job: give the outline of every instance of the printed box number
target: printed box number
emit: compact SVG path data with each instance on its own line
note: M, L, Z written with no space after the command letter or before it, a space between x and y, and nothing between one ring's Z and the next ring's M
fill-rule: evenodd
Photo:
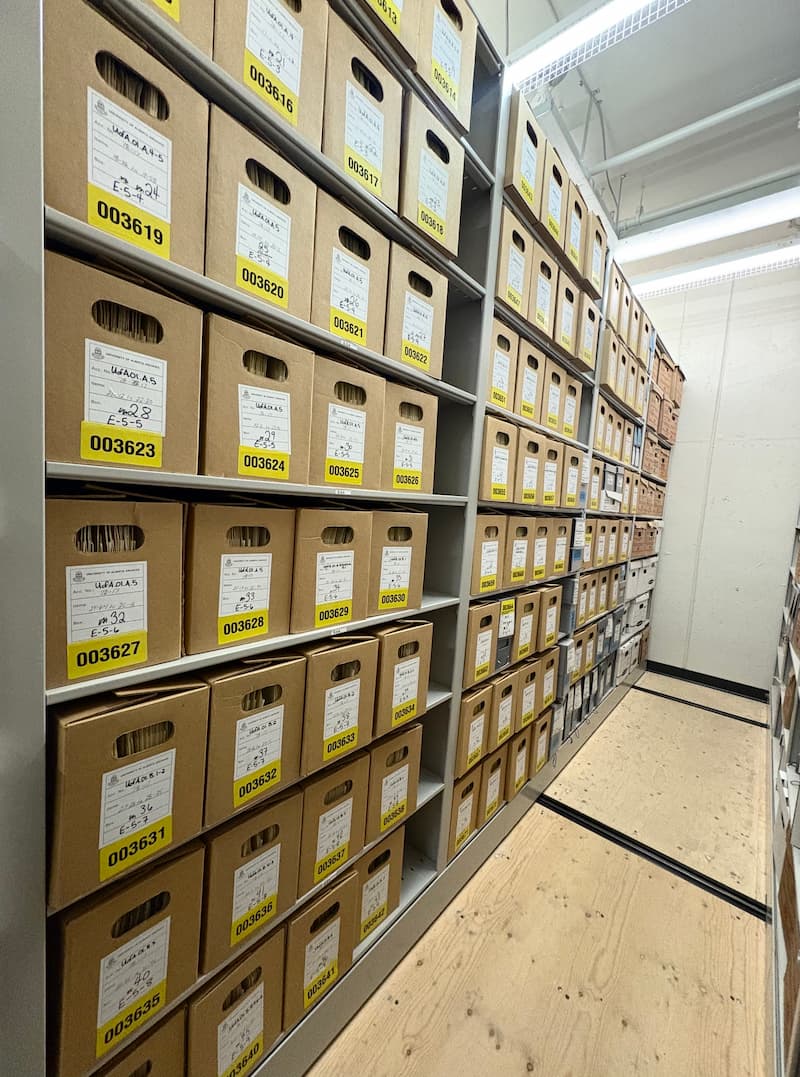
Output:
M417 712L417 701L415 699L394 708L392 714L392 725L395 726L409 720L415 716Z
M251 933L258 927L267 922L275 915L277 904L277 895L271 895L261 903L247 913L233 924L231 930L231 946L235 945Z
M325 627L332 624L343 623L352 619L352 602L326 604L317 606L315 612L315 627Z
M271 105L293 126L297 126L298 98L285 85L269 73L267 69L249 52L245 51L244 77L246 83Z
M315 883L323 879L348 859L349 849L349 841L348 841L316 863L314 871L314 877Z
M99 1059L164 1006L166 991L166 981L163 981L152 989L149 994L113 1018L104 1026L97 1030L96 1057Z
M219 644L234 642L238 640L265 634L268 632L268 613L249 616L244 616L236 614L218 618L218 640Z
M404 800L391 808L381 816L381 832L384 832L396 823L406 814L407 806L407 800Z
M237 254L237 284L261 298L265 298L284 309L288 308L288 283L285 279L272 274L265 268L257 265Z
M81 425L81 441L80 454L82 459L114 463L122 461L129 462L135 466L162 467L162 455L163 437L159 434L142 431L138 431L134 436L121 436L113 426L83 421Z
M289 464L290 458L288 453L273 452L268 450L240 445L238 460L238 474L243 475L254 475L259 477L266 473L272 478L282 480L289 480Z
M157 826L131 839L123 838L102 848L100 852L100 880L104 881L133 866L171 844L172 840L172 817L168 816Z
M401 12L397 8L390 0L371 0L372 6L378 13L386 24L395 32L399 31L400 25Z
M402 360L415 366L428 373L430 366L430 353L424 349L418 347L404 340L402 346Z
M333 483L342 482L352 485L361 485L363 481L363 465L359 462L345 463L332 459L326 459L325 477L325 481Z
M388 911L388 905L384 903L366 920L361 924L360 939L363 940L368 935L386 918Z
M382 611L392 609L405 609L408 605L408 601L409 597L407 589L398 589L396 590L387 590L379 592L379 609Z
M304 1007L307 1008L338 978L338 960L335 960L330 964L305 988Z
M393 488L398 489L413 488L417 489L421 488L422 482L422 473L419 471L415 471L403 469L395 469L393 472Z
M68 678L73 679L131 665L147 661L147 631L107 637L109 642L101 643L96 640L83 641L67 645L67 664Z
M344 317L333 309L330 310L330 321L329 325L330 331L339 336L351 340L356 343L363 343L366 339L366 332L367 328L366 323L357 319Z
M444 96L449 100L452 105L457 107L458 103L458 95L457 88L442 67L434 60L432 63L432 74L434 79Z
M142 249L166 258L170 257L170 225L145 211L133 212L129 203L110 195L89 183L88 188L88 223L122 239L132 242Z
M237 807L268 789L280 781L280 762L277 761L262 769L234 782L234 807Z
M324 742L323 750L323 754L326 760L337 756L356 747L358 738L358 731L357 728L343 734L338 734Z
M361 182L375 193L380 194L382 190L382 184L381 175L373 170L365 163L351 152L346 156L346 169L348 173Z
M240 1077L250 1069L257 1058L259 1058L263 1049L263 1036L259 1035L245 1050L235 1061L231 1066L222 1073L221 1077Z

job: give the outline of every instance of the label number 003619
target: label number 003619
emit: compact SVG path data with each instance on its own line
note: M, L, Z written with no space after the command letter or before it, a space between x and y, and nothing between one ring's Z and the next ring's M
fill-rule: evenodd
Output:
M164 237L162 229L153 226L143 221L136 215L120 210L115 206L111 205L99 198L96 204L97 215L102 220L108 220L112 224L132 233L150 240L159 247L164 243Z

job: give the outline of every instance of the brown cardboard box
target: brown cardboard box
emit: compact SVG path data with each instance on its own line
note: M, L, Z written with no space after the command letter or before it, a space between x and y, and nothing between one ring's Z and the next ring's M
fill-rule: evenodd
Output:
M654 379L665 396L669 397L671 394L675 365L667 354L663 353L657 353L656 358L659 360L656 368L654 359Z
M553 440L547 440L544 456L543 495L543 506L548 507L555 507L559 505L561 495L563 470L564 446L560 443Z
M547 357L541 350L523 339L520 343L517 371L516 391L514 396L513 409L515 413L536 423L540 423Z
M243 808L251 807L299 778L302 720L305 686L306 661L303 655L282 654L274 658L258 658L218 670L208 670L204 676L211 688L204 819L205 827L219 823Z
M562 594L562 589L560 585L544 587L540 592L541 598L536 650L540 652L544 651L548 648L554 646L558 639Z
M514 407L517 376L517 365L520 348L520 338L503 323L493 318L492 338L493 346L487 398L489 402L503 408L510 410Z
M187 1077L216 1077L220 1074L247 1073L261 1061L279 1035L282 1027L285 930L281 927L190 999L188 1007L188 1062Z
M196 980L202 897L203 851L199 846L191 846L147 872L69 910L60 919L61 970L55 982L60 984L57 1077L78 1077L148 1024L164 1006L188 989ZM83 999L86 1005L75 1005L76 999Z
M487 745L488 752L492 752L509 739L514 732L519 704L519 670L515 669L496 677L492 680L492 695Z
M596 653L596 635L597 631L596 626L591 626L587 631L584 647L584 663L581 673L587 673L592 669L595 663Z
M230 505L189 505L186 540L185 635L184 647L188 655L237 644L289 633L291 583L294 548L294 510Z
M277 116L317 149L321 146L324 81L320 74L320 65L326 51L328 5L309 4L299 5L290 0L276 0L270 5L243 6L235 0L215 0L214 60L238 81L242 82Z
M607 550L609 521L604 519L595 520L595 539L594 548L593 567L598 568L606 564L608 560Z
M671 396L671 398L676 408L680 407L682 400L684 383L686 379L684 372L677 364L674 369Z
M623 463L630 466L632 462L634 426L632 422L625 421L623 428L623 436L622 459Z
M587 293L581 293L580 297L576 355L579 364L589 370L594 370L596 363L596 359L600 334L600 309Z
M507 769L506 778L505 797L506 801L511 801L521 790L527 781L529 766L529 752L531 736L529 731L523 730L514 737L508 747Z
M484 420L484 431L479 484L479 499L485 501L508 502L513 500L515 484L515 472L518 438L518 429L515 425L487 415Z
M515 471L514 503L528 506L543 505L544 460L547 447L550 443L547 437L522 429L519 431L517 457Z
M377 512L372 513L372 535L367 615L421 608L427 537L428 517L427 513L391 511Z
M366 618L369 567L372 527L372 513L340 509L303 509L296 514L294 572L291 615L291 632L297 632L358 621Z
M637 380L635 402L633 406L635 411L638 415L643 416L645 411L645 402L647 395L648 373L645 366L640 365L637 370Z
M465 689L488 678L494 670L496 657L500 611L500 601L474 604L469 607L463 683Z
M618 568L612 570L609 574L609 588L610 592L609 605L609 609L615 608L620 602L620 582L621 570ZM631 532L634 528L630 524Z
M308 464L315 355L308 350L212 313L206 317L201 469L204 474L231 477L243 476L305 485L308 481Z
M622 499L620 509L621 513L627 513L631 511L630 508L633 480L633 472L626 469L623 476L623 484Z
M540 517L536 517L534 521L534 549L532 582L541 583L548 577L552 560L552 553L554 541L553 520Z
M325 83L322 152L360 185L396 212L399 193L399 152L401 131L403 91L400 84L343 20L332 11L329 16Z
M541 218L542 222L556 244L563 249L566 229L569 191L569 176L553 144L548 142L545 157Z
M533 218L540 218L546 140L523 93L517 90L511 97L508 141L504 180L505 191Z
M382 475L381 445L383 441L386 381L381 377L352 366L317 357L315 363L309 470L309 481L312 485L355 486L372 489L380 489Z
M358 913L358 885L356 872L348 872L344 878L290 919L288 924L284 989L284 1006L283 1027L287 1030L297 1023L308 1011L340 978L352 966L352 953L357 939L356 924Z
M583 567L582 571L588 570L592 567L594 558L594 550L595 528L596 521L592 520L587 520L585 524L584 533L584 550L582 563Z
M631 408L635 409L637 387L640 364L632 353L629 356L628 376L624 400Z
M537 241L534 245L528 306L528 321L546 335L552 338L554 330L557 295L558 267L556 262Z
M537 703L537 715L540 714L554 702L558 679L559 653L557 648L542 656L540 660L541 667L540 678L540 693Z
M604 451L605 434L608 416L610 408L607 402L601 397L598 402L595 419L595 426L593 446L596 451Z
M537 651L537 638L540 612L541 590L522 592L517 596L516 605L515 633L512 645L511 662L516 663L528 657Z
M653 383L650 388L647 410L647 426L657 433L660 419L660 414L663 397L657 385Z
M363 941L399 907L403 864L404 829L402 825L361 858L355 866L358 882L358 913L356 923L356 941Z
M471 582L471 594L475 595L486 594L496 590L501 586L504 574L504 555L507 537L508 517L502 514L478 513L476 520L476 525Z
M556 316L553 336L556 343L573 356L577 353L578 340L579 298L580 294L576 286L564 271L560 271L557 295Z
M448 855L450 859L458 853L475 831L477 826L477 812L482 768L480 764L454 783L452 810L448 846Z
M60 908L199 833L202 825L202 794L205 771L209 687L187 677L107 694L55 709L52 715L57 737L48 902L52 909Z
M577 379L567 376L564 398L564 408L561 427L561 432L566 436L574 439L578 439L583 386Z
M504 569L502 580L502 587L519 587L531 580L532 570L534 527L535 520L529 516L508 516L505 551L503 559Z
M508 755L508 745L504 745L486 758L482 768L477 817L477 826L481 826L486 822L497 812L505 801L506 774Z
M574 646L573 654L574 662L573 666L569 674L569 683L573 684L579 680L583 666L583 661L584 646L586 635L585 631L575 634L573 642Z
M591 465L590 474L589 509L596 512L599 508L600 500L600 490L602 482L603 472L603 463L593 461Z
M436 93L464 130L470 127L473 82L478 22L466 0L435 0L421 5L417 59L417 73Z
M533 237L507 206L503 206L502 212L495 292L496 298L503 302L522 318L527 318L531 272L534 243Z
M530 777L534 777L545 765L549 756L550 735L552 724L552 711L547 711L537 722L532 734L532 749L530 757Z
M593 211L590 218L589 233L587 237L583 275L590 283L598 294L602 295L604 286L607 239L605 229L600 218Z
M303 797L301 791L292 791L286 797L278 798L216 830L206 838L206 861L204 917L200 970L205 973L219 966L236 950L261 935L272 919L285 913L296 901Z
M577 627L581 627L591 615L589 611L589 601L591 577L585 576L581 576L578 581L578 602L575 622Z
M620 549L619 560L623 561L629 558L631 551L632 526L630 522L622 521L620 528L620 536L619 541Z
M364 751L337 767L330 768L304 783L304 800L298 883L298 894L303 895L359 854L364 844L365 823L369 776L369 755Z
M368 745L371 740L377 676L378 640L365 636L338 636L309 646L304 650L307 657L301 773L306 776Z
M441 379L448 289L448 279L394 241L390 247L387 305L383 352L387 357L411 366L436 379Z
M401 823L416 810L421 760L422 738L422 724L416 723L381 740L370 749L369 789L367 807L365 845L374 842Z
M455 777L459 778L486 755L488 748L489 724L493 687L491 683L483 687L475 689L463 695L461 701L455 767Z
M379 645L379 655L373 732L375 737L391 732L412 719L421 717L426 712L430 671L433 625L428 621L405 620L375 630Z
M44 15L44 187L46 204L152 254L202 273L208 137L208 101L95 10L75 0L51 0Z
M46 592L47 596L46 687L53 687L84 677L96 677L130 667L156 664L181 656L181 630L183 510L181 504L114 500L103 501L51 498L46 502ZM101 604L96 597L100 591L104 596Z
M610 266L610 281L607 299L607 307L605 315L607 324L619 334L619 324L620 306L623 284L623 277L615 261L611 261Z
M618 342L617 371L616 382L612 390L619 401L624 402L628 378L628 368L631 357L620 338Z
M552 523L553 542L551 548L551 560L549 564L548 577L563 575L568 569L570 561L570 545L572 525L572 521L568 519L556 518Z
M631 512L635 513L637 512L640 487L640 478L636 475L633 481L631 501Z
M309 320L309 288L315 232L315 210L317 190L313 182L220 109L212 105L210 128L207 227L205 269L206 275L227 285L239 288L260 299L304 320Z
M453 255L458 254L464 162L464 148L450 131L428 110L413 92L405 95L404 132L401 151L400 216L430 239Z
M642 362L647 367L649 360L650 345L652 333L652 326L649 317L642 307L637 355Z
M349 342L357 344L380 353L383 347L388 279L389 241L345 206L320 189L318 193L310 320L316 325Z
M405 57L413 70L416 66L416 61L419 39L420 0L407 0L398 6L393 0L360 0L360 6L373 14L373 20L382 32Z
M586 249L589 241L590 225L589 213L586 203L574 181L570 178L569 185L566 224L564 235L563 248L568 259L574 265L576 273L582 276L586 258Z
M563 427L567 375L565 369L552 359L548 358L545 369L545 380L542 405L542 424L554 431L561 431Z
M185 1073L186 1009L181 1007L137 1041L135 1045L118 1056L114 1063L102 1070L102 1077L134 1077L138 1074L145 1074L149 1077L172 1077L176 1073Z
M589 579L589 583L587 619L592 619L599 611L598 607L599 605L600 591L599 580L605 574L599 573L594 573Z
M627 344L630 324L632 298L632 294L627 280L623 276L618 310L617 331L624 344Z
M201 311L49 251L45 253L46 458L52 461L87 462L192 474L197 473L202 319Z
M564 453L562 484L559 505L569 508L577 508L580 497L580 489L584 455L580 450L572 449L568 446L564 446Z
M631 295L631 310L628 330L627 345L637 358L639 354L639 341L641 328L642 310L640 303Z

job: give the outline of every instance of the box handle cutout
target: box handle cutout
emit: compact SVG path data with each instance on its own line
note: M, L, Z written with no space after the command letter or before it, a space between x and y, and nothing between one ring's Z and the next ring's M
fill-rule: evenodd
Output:
M466 799L467 795L474 791L474 781L472 781L462 790L460 799L462 800Z
M420 649L420 645L418 641L414 640L401 645L398 649L397 654L398 658L404 659L414 654L418 653Z
M537 536L543 537L547 535L547 526L540 526L537 530Z
M525 359L526 365L531 369L538 371L540 364L539 358L535 355L531 353L528 353Z
M527 685L535 681L536 677L536 670L534 669L528 673L524 679L524 683Z
M526 248L525 242L523 238L516 230L512 230L512 241L515 247L520 251L524 253Z
M556 384L560 385L562 379L560 374L554 371L553 371L551 375L551 381Z
M526 538L529 533L527 526L518 526L515 531L515 538Z
M245 171L251 183L276 202L285 205L289 204L291 197L288 185L278 176L259 162L252 158L248 158L245 165Z
M510 352L511 346L511 342L506 336L502 334L498 334L496 338L496 345L502 350L506 352Z
M266 527L251 525L236 525L226 530L226 541L230 546L238 548L255 548L268 546L271 540L270 532Z
M463 19L456 5L450 0L440 0L441 7L447 15L451 22L457 27L459 31L463 31Z
M387 848L371 861L368 866L367 871L369 876L388 862L391 856L391 849Z
M384 97L383 87L378 79L356 56L351 59L351 70L354 77L359 84L379 103L383 101Z
M129 66L107 51L100 51L95 56L95 66L101 78L112 88L123 96L141 110L153 118L164 121L169 117L169 105L165 96L157 87L145 79Z
M527 443L527 453L534 455L539 453L540 449L539 443L530 439Z
M152 1060L147 1060L144 1062L128 1075L128 1077L148 1077L152 1072L153 1065Z
M569 287L565 287L564 295L568 302L574 305L575 298L574 293Z
M547 459L552 461L553 460L557 460L558 456L558 452L553 449L547 449Z
M539 140L537 135L533 127L529 121L526 121L526 132L528 137L535 147L538 148L539 144Z
M170 721L163 721L126 732L117 737L114 744L114 758L125 758L159 746L167 742L174 734L174 724Z
M340 244L346 249L360 258L365 261L369 260L371 256L371 249L367 241L345 226L341 226L338 231L338 236Z
M139 342L155 344L162 342L164 333L162 324L154 317L111 300L97 300L92 305L91 312L94 322L106 331L122 335Z
M280 699L283 693L281 685L277 684L271 684L266 686L249 691L242 698L241 708L243 712L248 712L264 708Z
M514 686L513 683L508 685L502 690L501 694L501 698L505 698L509 695L513 693Z
M496 444L503 446L507 446L510 442L510 438L504 431L498 430L495 435L495 440Z
M473 716L477 715L485 711L486 707L486 700L484 699L477 703L474 707L472 713Z
M340 908L340 903L337 901L314 920L310 928L309 934L312 935L314 934L329 922L333 920L338 913Z
M433 294L433 286L430 281L418 273L412 270L408 275L408 284L412 289L429 299Z
M357 659L341 663L335 666L331 672L331 681L336 682L349 679L355 676L360 672L361 666L360 660Z
M280 828L278 824L272 824L252 835L241 845L241 858L245 859L261 848L274 842L280 833Z
M78 551L85 554L131 552L141 548L144 543L144 532L139 526L127 524L89 524L80 528L75 535L75 545Z
M487 615L480 620L480 627L484 628L492 624L494 619L492 615Z
M527 614L532 612L535 606L535 602L531 601L532 602L526 602L523 606L523 613Z
M563 187L563 180L562 175L560 171L556 165L552 165L552 176L557 181L558 185Z
M575 397L577 396L577 390L575 386L570 385L567 389L568 396Z
M330 526L324 528L320 536L322 543L329 546L340 545L347 545L353 542L354 534L353 528L348 526Z
M419 405L409 402L400 402L399 413L400 417L410 421L420 422L423 418L423 410Z
M394 525L387 529L387 537L389 541L400 543L405 543L410 542L413 536L413 532L411 528L407 526Z
M324 796L323 803L327 806L341 799L352 791L353 785L352 780L348 779L329 790Z
M385 767L393 767L409 756L409 749L407 745L391 752L386 758Z
M503 761L501 757L495 760L490 769L490 773L494 773L501 768Z
M117 939L166 909L170 902L170 893L162 890L159 894L147 899L139 905L129 910L116 920L111 930L111 937Z
M223 1002L222 1011L226 1011L237 1002L258 983L261 978L262 972L261 966L259 966L247 975L237 986L232 989Z
M499 533L499 528L493 525L489 525L484 530L484 539L494 539L498 537Z
M544 275L548 280L552 278L552 272L549 266L544 262L540 262L540 275Z
M250 349L242 353L242 366L252 375L280 382L288 380L288 365L279 358Z
M587 317L590 322L595 322L597 316L594 308L587 306L586 311Z
M432 130L428 129L425 135L426 142L428 147L445 165L449 165L450 161L450 153L448 148L445 144Z
M365 405L367 397L366 391L360 386L348 382L338 381L334 387L334 394L338 400L350 405L363 406Z

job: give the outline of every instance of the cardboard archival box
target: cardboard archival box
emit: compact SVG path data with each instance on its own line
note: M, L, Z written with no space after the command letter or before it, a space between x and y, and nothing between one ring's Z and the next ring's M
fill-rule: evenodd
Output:
M566 436L574 439L578 438L583 390L581 382L567 375L564 396L564 407L561 426L561 432Z
M623 278L616 262L612 261L610 265L610 282L607 300L606 323L618 333L620 333L619 324L620 307L623 285Z
M273 658L266 656L247 660L239 664L205 672L204 676L211 688L204 819L205 827L221 822L240 810L253 806L300 777L300 759L306 664L305 657L299 654L282 654Z
M509 672L500 675L492 679L492 692L487 747L490 753L508 740L514 732L519 704L519 670L514 669Z
M330 485L341 488L356 487L380 489L382 474L381 448L383 439L386 382L382 377L345 364L318 357L315 362L309 465L309 482L313 485Z
M530 656L538 650L537 643L541 596L542 592L537 590L523 592L517 595L515 617L515 632L512 645L512 653L511 662L515 663Z
M420 717L426 712L430 671L433 625L428 621L404 620L376 629L374 633L379 643L379 653L373 734L377 738L396 729L413 719Z
M166 15L168 24L178 29L182 35L210 58L212 47L214 12L213 0L190 0L182 6L179 0L147 0L148 7L162 16Z
M590 231L590 216L586 203L574 181L570 178L569 182L566 224L563 240L563 249L568 259L573 265L577 273L581 276L586 260L586 248L589 241Z
M626 469L624 473L623 482L623 488L622 499L620 509L621 513L628 513L630 510L631 494L632 496L633 473Z
M493 351L489 377L487 400L491 403L508 410L513 410L517 388L517 365L521 342L519 336L496 318L493 319L492 334Z
M495 294L497 298L508 306L522 318L527 318L532 260L534 245L533 237L510 210L504 205L502 211Z
M435 92L465 131L470 127L473 82L478 26L478 21L466 0L432 0L421 5L417 59L417 73Z
M401 164L399 215L428 238L453 255L458 254L464 165L464 150L458 139L431 113L414 93L407 93L405 101ZM423 4L424 9L433 5Z
M598 401L596 412L595 421L594 439L593 446L595 450L603 451L604 447L605 435L607 420L609 412L609 406L605 400L601 397Z
M513 502L522 505L543 505L544 464L547 446L551 443L545 436L523 429L519 430Z
M541 589L539 593L541 597L536 651L541 652L555 645L558 639L562 593L562 588L559 584Z
M182 1007L172 1013L163 1021L142 1037L127 1050L121 1053L110 1066L102 1071L103 1077L137 1077L137 1074L145 1074L149 1077L171 1077L175 1074L185 1072L186 1009Z
M580 297L576 355L578 362L587 369L591 370L595 369L600 331L600 309L587 293L581 293Z
M630 522L622 522L620 526L620 531L619 544L620 548L619 553L619 558L620 562L629 558L632 529Z
M424 493L433 492L435 451L438 416L438 398L430 394L388 381L385 386L385 399L383 432L381 488L385 490L400 490Z
M445 320L447 307L448 281L446 277L432 268L394 241L390 247L387 304L383 352L387 357L411 366L438 380L442 377Z
M568 508L577 508L580 500L581 475L582 477L584 454L565 445L564 450L563 470L561 494L559 504Z
M355 866L358 883L358 892L356 930L356 944L367 937L399 907L403 864L404 829L401 825L361 858Z
M378 642L374 637L342 635L307 646L304 652L307 658L301 772L305 777L369 744L371 740L377 675Z
M476 518L476 526L470 591L474 595L486 594L496 590L501 586L504 575L504 558L507 537L508 517L502 514L479 513Z
M315 358L311 351L212 313L206 317L201 465L201 473L227 477L252 477L272 481L282 481L305 485L308 481L310 428Z
M404 56L412 70L416 68L416 60L419 41L420 0L406 0L399 4L394 0L360 0L360 6L373 14L373 20L386 37L388 37Z
M628 367L630 359L630 355L621 339L618 340L617 372L616 381L612 390L616 396L620 401L624 402L628 378Z
M596 612L601 613L606 612L609 607L609 581L611 574L610 570L598 573L592 580L593 584L596 584Z
M46 458L51 461L84 462L193 474L197 473L202 325L201 311L49 251L45 253Z
M547 578L552 561L552 551L554 540L553 526L555 520L537 517L533 520L534 528L534 545L532 583L541 583Z
M555 325L553 334L555 342L573 356L577 353L578 342L579 300L580 294L576 286L564 271L559 271Z
M595 522L595 534L593 567L600 568L608 562L608 535L609 521L604 519L600 519Z
M44 29L44 187L46 204L153 255L202 273L204 235L208 133L208 103L200 94L93 9L77 0L54 0L46 7Z
M623 276L621 287L618 312L617 330L622 341L627 344L630 323L632 299L630 287L626 279Z
M61 960L57 1077L79 1077L152 1021L164 1006L188 989L196 980L202 899L203 850L195 844L144 873L66 911L59 920ZM84 1005L75 1005L77 999L84 999Z
M383 347L388 279L389 241L344 205L320 189L318 193L311 296L311 322L338 337L380 353ZM308 281L306 277L305 287L307 295Z
M575 623L579 627L583 625L587 619L591 615L589 611L590 581L590 577L581 577L578 582L578 603L576 613Z
M607 238L605 229L599 216L592 212L590 216L589 232L587 238L583 275L589 282L598 294L602 295L605 277Z
M404 821L416 810L421 761L422 739L422 724L415 723L374 744L370 750L370 765L365 840L365 844L370 844Z
M528 303L528 321L548 337L552 337L555 323L557 293L558 267L556 262L539 242L535 242L533 250L533 260L530 279L530 291Z
M584 549L582 563L582 570L588 570L593 566L594 554L595 526L595 521L591 520L587 520L585 524L584 533Z
M46 502L46 592L47 596L46 687L54 687L85 677L96 677L128 668L163 662L181 656L183 507L176 503L142 502L117 500L99 501L52 498Z
M291 1029L352 965L352 954L357 935L356 931L358 911L358 886L356 872L348 872L342 880L327 890L288 922L284 989L284 1029Z
M200 967L201 972L206 973L225 962L232 953L261 935L270 922L288 910L296 902L303 797L301 791L292 791L284 797L279 797L216 830L206 838L206 858L204 920Z
M529 767L529 752L531 736L529 731L523 730L516 735L509 744L508 749L506 772L505 801L509 801L520 792L527 780Z
M484 430L479 487L479 499L486 501L508 502L513 500L518 433L518 429L515 425L487 415L484 420Z
M622 459L623 463L628 465L632 464L633 445L634 427L632 422L625 421L623 427L623 440Z
M561 431L563 427L566 392L567 374L563 367L548 357L545 369L545 380L542 405L542 425L554 431Z
M302 509L296 512L294 571L291 616L291 633L363 620L367 614L367 599L372 522L372 513L333 508L329 509Z
M522 91L516 91L511 97L508 144L505 167L504 186L509 195L532 217L540 218L546 140Z
M629 354L628 376L627 380L624 400L629 406L635 410L638 376L640 365L638 361L632 353Z
M55 780L48 899L51 908L58 909L198 834L202 825L202 793L205 771L209 687L188 677L123 690L55 708L52 715L56 736Z
M232 505L189 505L186 542L185 635L184 648L189 655L235 644L289 633L292 563L294 551L294 510Z
M631 310L629 322L627 341L628 346L635 356L639 356L639 344L642 316L642 309L640 304L632 295L631 302Z
M285 948L285 929L281 927L191 998L188 1005L188 1060L187 1077L216 1077L247 1073L259 1065L281 1032L283 1007L283 979Z
M640 328L637 353L638 357L647 368L649 360L649 355L652 332L652 325L646 311L642 308L641 313Z
M617 461L622 459L623 434L624 428L624 421L621 416L614 414L613 441L613 445L612 454Z
M244 6L236 0L215 0L214 61L254 93L270 112L317 149L321 146L324 81L320 76L320 64L326 52L328 6L323 4L298 4L291 0L254 0Z
M455 768L455 776L459 778L487 754L493 685L489 684L483 687L474 689L462 696L460 709Z
M506 546L503 559L504 569L502 580L502 587L518 587L525 584L531 579L532 573L533 543L535 518L528 516L509 516L507 522Z
M564 518L557 518L552 521L552 533L553 539L550 549L550 556L548 577L562 575L569 570L572 521Z
M594 667L596 660L596 637L597 631L596 626L590 626L587 630L584 642L584 663L580 673L585 674Z
M482 768L480 764L454 782L452 808L448 845L448 855L450 859L460 850L475 831L477 826L477 816Z
M530 755L530 769L529 776L534 777L545 765L549 757L550 735L552 724L552 711L549 710L539 718L531 734L532 748Z
M671 398L676 408L680 407L682 401L683 391L686 376L680 367L677 364L674 369L671 396Z
M505 801L506 775L508 756L508 744L504 745L487 757L482 766L477 818L477 825L481 826L492 817Z
M598 578L600 574L597 573L592 575L589 579L588 605L587 612L589 620L597 614L600 594L598 584Z
M521 339L518 358L516 388L513 404L513 412L533 422L540 423L545 376L545 370L547 359L544 353L526 340Z
M542 502L545 507L555 507L559 505L562 487L563 465L565 446L553 440L547 440L543 458L544 463L543 470L543 495Z
M399 150L401 133L403 92L400 84L343 20L331 11L329 16L325 84L322 151L357 183L396 212L399 192Z
M336 767L329 768L303 783L304 799L298 882L298 894L302 896L359 854L364 845L364 840L369 777L369 754L362 752Z
M569 187L569 178L560 157L552 143L548 142L545 156L541 218L542 223L556 245L564 249L564 239L567 226L567 218Z
M367 616L397 611L420 609L422 603L428 520L427 513L392 511L375 511L372 515L372 533Z
M602 461L593 461L591 465L590 474L589 506L590 510L598 511L600 503L600 494L604 469L604 465Z
M314 215L317 193L314 183L219 108L211 106L207 224L205 264L206 275L226 285L236 287L305 321L309 318L309 285L314 235Z
M555 648L540 658L540 679L538 684L537 715L539 715L553 703L555 699L558 680L559 654L559 649Z
M496 601L470 606L468 614L467 639L465 648L464 687L467 688L488 678L494 670L496 657L500 611L500 602Z

